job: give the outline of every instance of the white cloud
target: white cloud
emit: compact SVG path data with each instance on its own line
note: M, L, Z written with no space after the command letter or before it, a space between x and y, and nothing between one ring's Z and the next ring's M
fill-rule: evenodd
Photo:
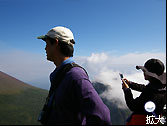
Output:
M131 53L121 56L114 56L106 53L102 53L98 54L93 53L91 56L87 57L76 57L75 60L85 68L88 72L92 81L96 81L101 82L107 85L110 85L111 89L107 90L109 91L103 93L102 96L105 97L110 100L114 98L117 99L121 100L124 104L125 103L124 96L122 89L121 82L119 75L119 73L123 73L125 78L138 83L147 84L148 82L144 80L143 74L141 71L137 71L135 68L136 65L143 65L148 59L153 58L157 58L161 60L165 65L166 63L166 57L165 53ZM135 91L132 91L134 95L134 98L140 95L141 94Z

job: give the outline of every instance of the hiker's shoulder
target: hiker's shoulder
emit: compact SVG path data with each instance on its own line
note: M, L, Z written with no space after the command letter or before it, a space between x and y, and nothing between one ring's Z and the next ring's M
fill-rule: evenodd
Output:
M80 66L74 66L76 67L72 67L67 73L67 76L69 76L75 79L89 78L88 77L85 69Z

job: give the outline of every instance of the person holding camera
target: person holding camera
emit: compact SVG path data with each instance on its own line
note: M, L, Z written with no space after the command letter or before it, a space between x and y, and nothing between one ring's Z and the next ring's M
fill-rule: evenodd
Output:
M69 28L58 26L51 29L46 35L38 37L38 39L43 39L46 43L46 48L45 48L47 56L47 60L52 61L56 65L56 69L50 74L51 88L50 86L49 94L46 100L46 102L38 120L43 124L65 125L94 125L98 124L103 125L110 125L110 112L107 106L103 102L95 90L92 84L89 79L88 75L85 69L75 63L71 57L73 57L74 47L75 42L73 34Z
M148 80L149 82L147 85L139 84L132 82L126 79L123 79L122 83L123 81L122 87L123 89L126 102L126 103L129 108L133 113L132 114L128 119L127 121L127 125L146 125L146 116L148 115L152 115L152 113L147 112L144 107L145 105L148 101L152 101L155 105L155 107L156 107L154 112L157 116L162 114L164 105L166 104L166 73L164 73L165 68L163 63L158 59L150 59L143 65L145 66L136 66L136 69L140 69L143 71L145 80ZM138 97L134 99L132 94L131 89L134 90L141 92L141 95Z

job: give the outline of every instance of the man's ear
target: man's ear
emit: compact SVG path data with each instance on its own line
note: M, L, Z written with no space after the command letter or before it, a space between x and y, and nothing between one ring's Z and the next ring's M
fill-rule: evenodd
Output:
M58 46L59 40L57 39L55 39L55 45Z
M57 39L55 39L53 44L54 48L57 48L58 46L59 40Z

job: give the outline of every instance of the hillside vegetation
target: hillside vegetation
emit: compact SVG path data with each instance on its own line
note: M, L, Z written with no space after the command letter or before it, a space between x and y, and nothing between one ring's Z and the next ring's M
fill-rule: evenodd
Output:
M33 125L40 124L37 122L37 118L44 103L44 98L46 97L47 93L47 91L39 89L28 89L16 94L0 95L0 124L7 125Z
M45 101L46 95L47 97L48 92L47 90L39 89L24 83L2 72L0 72L0 125L35 125L39 124L37 121L38 116L42 108Z

